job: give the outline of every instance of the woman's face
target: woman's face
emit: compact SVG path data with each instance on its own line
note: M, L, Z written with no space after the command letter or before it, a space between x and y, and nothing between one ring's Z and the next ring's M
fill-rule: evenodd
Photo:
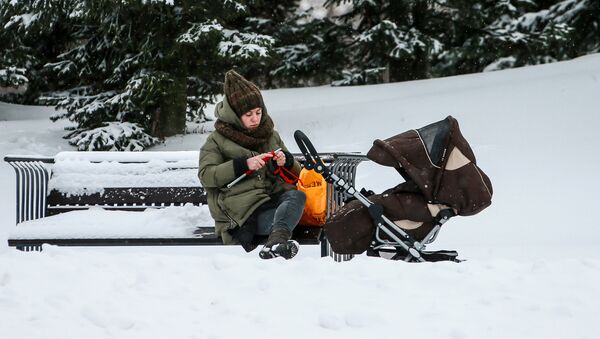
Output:
M245 128L249 129L253 129L257 128L260 124L261 119L262 115L262 109L260 108L255 108L251 110L250 110L242 115L240 118Z

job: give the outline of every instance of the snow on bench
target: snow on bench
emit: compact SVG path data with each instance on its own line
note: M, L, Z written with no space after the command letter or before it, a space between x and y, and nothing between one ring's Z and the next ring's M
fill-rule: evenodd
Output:
M49 191L55 190L66 195L90 195L94 193L104 193L104 188L145 187L201 187L197 176L199 152L190 152L61 152L54 159L54 165L52 171L52 176L49 182Z
M13 240L32 239L65 239L140 238L191 238L199 236L194 234L199 225L214 227L214 222L209 213L207 206L196 206L190 204L180 207L169 207L162 209L148 209L142 212L111 210L98 207L92 207L86 210L78 210L23 222L9 232L9 239Z

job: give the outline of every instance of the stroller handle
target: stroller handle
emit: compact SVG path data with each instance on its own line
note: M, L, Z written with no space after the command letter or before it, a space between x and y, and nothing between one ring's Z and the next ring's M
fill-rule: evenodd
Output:
M304 167L309 170L314 170L322 175L327 180L325 181L331 182L331 174L328 168L320 157L314 146L307 136L300 130L295 130L294 137L299 148L306 160Z

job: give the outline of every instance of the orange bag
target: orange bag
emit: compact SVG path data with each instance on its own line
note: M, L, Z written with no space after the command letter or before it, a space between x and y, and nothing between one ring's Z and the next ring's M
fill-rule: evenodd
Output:
M299 177L300 179L297 184L297 189L305 193L306 195L306 205L301 219L299 223L303 225L321 226L325 223L327 215L327 183L322 175L314 171L303 168L300 173Z

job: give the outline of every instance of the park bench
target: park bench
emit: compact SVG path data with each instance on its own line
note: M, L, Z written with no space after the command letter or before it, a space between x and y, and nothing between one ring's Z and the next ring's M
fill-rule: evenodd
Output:
M61 221L47 222L51 216L67 216L66 212L87 211L92 214L75 217L76 222L92 222L96 215L92 211L143 211L149 209L164 209L170 207L201 207L208 211L206 204L206 194L197 177L198 165L198 152L62 152L53 157L25 156L7 156L3 159L12 166L16 173L16 227L9 232L8 245L24 251L41 250L42 244L65 246L94 246L223 245L221 239L214 234L214 221L205 219L201 225L194 225L193 232L189 229L166 228L157 230L140 228L128 230L127 225L119 225L132 219L118 219L110 225L97 225L92 229L77 225L60 225ZM323 153L323 159L337 175L354 184L357 165L367 158L363 155L352 153ZM337 260L347 259L332 252L320 227L298 225L293 236L302 245L321 245L321 256L332 256ZM328 218L347 198L344 193L336 190L329 183L327 199ZM302 163L303 159L299 154L293 154Z

